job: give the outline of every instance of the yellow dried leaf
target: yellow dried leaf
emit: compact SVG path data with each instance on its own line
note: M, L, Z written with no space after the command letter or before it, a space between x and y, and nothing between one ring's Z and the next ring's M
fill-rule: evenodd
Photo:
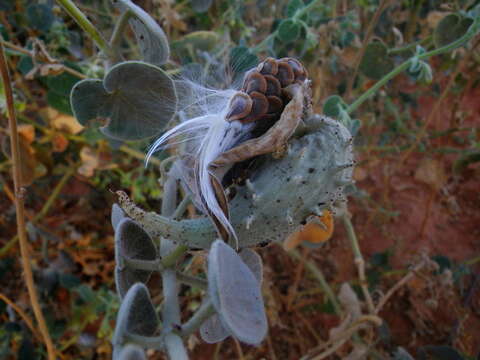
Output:
M447 180L447 177L444 166L441 162L435 159L427 158L422 160L417 169L414 176L416 180L427 184L437 191L441 189L445 184Z

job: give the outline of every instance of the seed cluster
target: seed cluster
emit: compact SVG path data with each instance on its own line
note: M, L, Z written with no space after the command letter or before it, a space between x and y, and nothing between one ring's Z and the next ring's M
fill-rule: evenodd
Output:
M226 118L227 122L237 120L245 124L261 120L267 120L267 122L278 119L286 104L290 101L290 97L285 90L286 87L294 83L300 83L306 80L307 76L307 71L298 60L291 58L274 59L269 57L264 60L255 68L249 71L245 76L244 82L241 90L232 97Z

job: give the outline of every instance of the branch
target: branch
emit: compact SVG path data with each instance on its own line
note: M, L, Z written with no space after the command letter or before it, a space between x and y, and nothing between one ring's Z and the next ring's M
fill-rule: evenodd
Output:
M32 307L46 346L49 360L55 360L55 349L47 328L40 306L33 278L33 274L31 266L26 229L24 209L24 204L25 188L21 187L21 162L17 127L13 96L8 68L3 44L3 40L0 35L0 71L4 87L9 123L11 150L13 167L12 168L14 184L15 201L17 225L17 230L20 242L20 248L25 280L29 295Z

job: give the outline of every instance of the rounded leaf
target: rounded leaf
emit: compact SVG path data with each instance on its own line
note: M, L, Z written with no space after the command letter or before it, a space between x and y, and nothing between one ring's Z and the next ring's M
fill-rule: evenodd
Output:
M129 218L125 217L118 224L115 230L115 244L119 249L119 255L128 258L144 260L155 260L157 257L156 249L150 237L141 226Z
M281 41L285 43L289 43L294 41L297 40L300 35L301 29L301 25L297 22L291 19L286 19L281 22L278 27L277 32L277 36Z
M127 217L125 217L118 222L115 228L115 258L116 260L115 277L117 292L122 299L132 285L138 282L145 283L149 280L152 271L132 269L124 265L124 258L138 259L143 260L155 260L157 257L157 251L149 235L134 221ZM112 223L114 222L112 213Z
M119 360L147 360L144 350L140 347L136 345L132 344L128 344L121 350L117 358Z
M468 30L470 26L473 22L473 19L462 16L459 14L449 14L439 21L434 31L433 36L434 43L437 48L442 47L451 43L455 41L464 35Z
M230 336L229 331L225 329L222 323L218 314L215 314L210 317L201 325L200 330L201 339L210 344L217 343L221 341Z
M143 336L150 336L154 335L158 327L159 323L156 312L150 298L149 292L146 286L140 283L135 283L128 291L120 307L117 317L117 321L114 335L112 341L113 345L120 345L124 343L124 338L128 333Z
M325 102L323 106L323 112L326 116L333 117L338 117L340 113L340 109L346 107L345 103L341 97L337 95L333 95L329 97L328 97Z
M32 4L27 7L26 12L26 16L29 24L33 29L38 30L42 32L47 32L52 25L55 19L51 6L44 4Z
M144 60L149 63L157 65L162 65L168 60L170 52L169 47L168 40L163 30L153 18L141 8L129 0L114 0L123 11L129 10L133 13L133 17L129 19L129 23L132 28L134 33Z
M258 344L262 341L266 334L268 326L259 282L248 266L244 263L239 255L229 246L224 242L220 240L216 240L212 245L208 259L208 265L209 293L224 328L234 336L241 341L250 344Z
M243 248L239 253L241 259L248 267L250 269L260 285L261 285L263 278L263 264L262 259L259 254L258 254L253 250L249 248Z
M192 7L195 11L200 12L205 12L211 7L213 0L191 0Z
M127 217L126 216L125 212L123 210L118 204L114 203L112 206L111 215L111 223L114 230L115 230L117 226L123 218Z
M359 69L364 75L372 79L377 80L381 79L381 78L392 70L394 66L394 62L388 55L388 49L382 42L376 41L368 44L365 50L365 52L360 64Z
M82 125L86 125L91 121L100 119L106 122L105 126L101 127L101 131L106 135L113 138L123 140L137 140L158 135L165 127L174 114L177 100L175 88L173 82L165 72L157 67L143 62L129 61L113 66L102 81L98 79L88 79L78 82L71 91L70 100L73 113Z

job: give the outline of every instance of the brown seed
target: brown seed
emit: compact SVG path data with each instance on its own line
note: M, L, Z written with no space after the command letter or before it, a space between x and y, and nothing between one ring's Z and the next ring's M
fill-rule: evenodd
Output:
M279 62L278 65L278 69L277 78L278 78L280 82L282 87L285 87L291 84L295 80L295 76L293 70L287 62Z
M269 105L268 101L265 95L258 92L251 92L250 96L253 102L250 114L239 120L243 123L249 123L257 120L267 113Z
M265 93L265 92L267 88L267 83L265 79L260 73L256 71L251 71L245 79L243 88L244 88L247 93L250 93L255 91L258 92Z
M275 113L279 113L283 111L284 105L283 101L279 97L275 96L267 96L268 104L269 102L268 113L270 114Z
M265 75L264 77L267 83L267 88L265 94L268 96L272 95L276 96L280 95L282 86L281 85L281 84L277 78L271 75Z
M231 98L229 106L229 110L226 116L226 121L231 121L238 120L248 115L251 111L253 102L249 95L243 92L238 92Z
M257 66L257 70L261 73L265 75L269 74L274 75L276 75L278 70L277 63L277 62L274 58L268 57L262 62Z
M293 71L295 76L295 81L300 81L300 82L304 81L307 77L307 72L303 65L302 66L301 62L296 59L292 58L283 58L279 60L285 62L289 64Z

